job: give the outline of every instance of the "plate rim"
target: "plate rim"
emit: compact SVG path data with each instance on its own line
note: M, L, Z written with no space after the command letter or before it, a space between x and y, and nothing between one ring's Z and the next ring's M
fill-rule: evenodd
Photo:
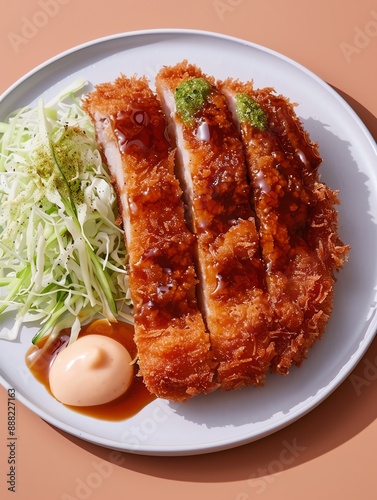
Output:
M154 28L150 29L146 29L118 32L114 34L97 37L64 50L40 63L36 66L20 77L4 91L0 96L0 105L5 98L25 81L46 67L68 56L95 45L110 42L118 39L139 36L170 35L182 35L205 36L211 38L215 38L252 47L257 50L267 53L284 61L295 67L309 76L326 89L337 100L342 104L358 123L372 147L377 152L377 144L368 128L353 108L333 87L317 74L311 70L306 66L281 52L251 41L231 35L220 33L215 31L184 28Z
M141 444L135 449L124 443L120 443L110 439L96 436L90 433L83 432L71 425L50 415L36 404L17 392L17 399L36 415L57 428L73 436L97 445L125 452L145 455L164 456L186 456L214 452L240 446L261 439L290 425L314 409L330 396L349 375L360 361L375 338L377 331L377 316L374 315L354 355L344 364L336 377L325 388L315 402L295 409L288 418L284 417L279 423L269 421L261 433L243 433L222 440L218 439L213 443L177 445L155 445L149 444L145 447ZM280 59L295 67L325 88L326 92L330 93L351 116L377 155L377 145L371 133L355 111L335 89L319 76L305 66L291 58L277 51L244 39L211 31L192 29L160 29L148 29L123 32L96 38L65 50L39 64L18 79L3 92L0 97L0 106L5 98L30 78L52 64L82 50L104 43L141 36L172 35L204 36L247 46ZM9 383L0 373L0 383L6 390L12 388ZM376 312L377 304L374 310Z

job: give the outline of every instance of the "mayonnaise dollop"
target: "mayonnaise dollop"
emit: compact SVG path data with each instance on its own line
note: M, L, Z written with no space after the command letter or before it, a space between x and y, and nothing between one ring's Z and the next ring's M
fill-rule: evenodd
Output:
M132 359L127 349L117 341L103 335L91 334L80 338L58 353L50 369L49 380L51 392L58 401L71 406L90 406L104 404L113 400L124 394L130 385L133 377Z

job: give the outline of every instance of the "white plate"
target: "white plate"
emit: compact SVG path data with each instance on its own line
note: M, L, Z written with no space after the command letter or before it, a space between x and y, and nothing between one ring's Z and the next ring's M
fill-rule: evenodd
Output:
M214 393L209 396L197 397L182 405L156 400L131 419L121 422L107 422L80 415L66 408L50 397L44 387L31 376L24 362L24 354L29 346L33 331L24 329L18 342L0 341L0 375L3 386L15 388L20 401L43 419L66 432L102 446L141 454L160 455L189 455L224 449L256 440L286 426L305 414L321 402L344 380L362 357L373 338L376 330L377 238L377 156L376 145L367 130L349 106L325 83L302 66L281 55L251 43L212 33L176 30L158 30L115 35L80 46L60 55L37 68L14 85L1 98L0 120L14 109L33 102L40 96L50 98L80 75L93 83L114 80L120 73L145 75L152 79L161 66L175 63L185 58L201 67L207 73L219 78L230 76L254 80L256 86L272 86L299 104L297 111L314 141L318 141L324 162L321 167L322 178L330 187L340 190L340 231L342 239L352 246L350 259L341 272L336 286L334 311L323 339L315 345L301 368L292 370L288 377L269 376L265 387L261 389L250 388L232 393ZM9 326L13 318L7 317L0 326Z

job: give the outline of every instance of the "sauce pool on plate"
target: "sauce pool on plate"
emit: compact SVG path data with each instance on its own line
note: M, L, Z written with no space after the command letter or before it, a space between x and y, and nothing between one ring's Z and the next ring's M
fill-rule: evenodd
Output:
M93 390L95 396L85 395L86 400L74 405L64 405L80 413L99 419L117 421L130 418L155 399L146 388L141 377L137 376L136 365L128 363L137 356L137 350L133 338L134 330L132 325L122 322L110 323L105 320L97 320L82 328L78 340L67 347L69 343L69 330L62 331L60 335L52 341L44 339L38 344L31 347L26 354L26 363L34 377L46 387L50 394L63 397L62 401L73 402L72 397L79 398L84 394L79 387L89 375L81 372L82 380L80 380L80 366L82 370L87 365L89 373L104 364L110 364L112 350L114 357L119 356L118 363L126 362L127 365L121 375L117 375L118 382L114 382L112 390L116 390L121 395L110 401L100 404L93 404L91 397L98 397L98 391L103 393L99 396L106 399L102 389L98 387ZM67 376L62 370L52 367L59 353L67 358L71 371L74 364L78 367L76 374L78 390L67 396L63 389L56 389L56 379L63 372L63 377ZM77 344L71 360L68 359L68 349L72 349ZM89 342L84 338L93 335ZM113 341L120 343L119 350ZM97 342L102 339L98 336L104 336L103 342ZM83 346L78 349L81 339ZM124 384L130 385L125 391ZM89 401L89 405L81 405ZM126 373L131 371L130 376ZM53 377L55 372L55 383ZM125 355L125 350L129 356Z

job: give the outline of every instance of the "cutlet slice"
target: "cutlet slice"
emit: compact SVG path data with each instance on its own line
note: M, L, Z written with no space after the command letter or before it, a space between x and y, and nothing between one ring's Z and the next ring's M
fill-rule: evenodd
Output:
M213 380L215 365L210 348L210 341L200 312L197 307L196 290L197 279L193 262L194 238L185 224L182 194L178 181L174 174L174 152L165 134L166 123L158 100L149 87L146 78L127 78L122 76L114 82L99 85L84 99L84 107L91 116L117 191L129 256L129 282L134 311L135 329L135 341L138 351L138 362L141 374L149 391L159 397L180 402L199 393L207 393L217 388Z
M273 335L277 352L272 362L272 369L286 375L292 363L300 365L313 343L322 335L331 313L333 301L334 271L341 268L349 250L339 239L335 206L338 202L337 193L319 181L318 170L321 160L316 144L311 141L294 111L294 107L285 97L277 95L271 88L255 90L252 83L244 83L229 79L218 84L226 96L236 122L240 129L245 148L253 197L252 201L258 221L263 260L266 268L266 283L278 327Z
M197 266L200 282L200 302L209 331L214 357L219 364L217 371L217 380L222 389L229 390L248 385L262 385L274 353L274 346L268 338L270 308L264 285L264 272L259 253L259 239L249 201L250 192L246 176L246 169L242 143L223 94L218 91L212 78L208 77L196 66L184 61L174 66L162 68L156 78L156 89L166 114L170 119L169 131L172 141L177 146L177 174L184 188L185 200L190 227L196 236Z

